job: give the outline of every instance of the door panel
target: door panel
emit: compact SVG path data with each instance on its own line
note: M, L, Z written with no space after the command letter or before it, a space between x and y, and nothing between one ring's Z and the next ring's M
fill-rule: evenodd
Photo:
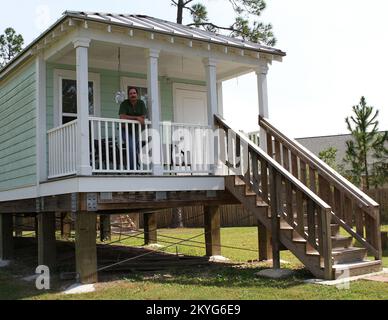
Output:
M175 93L176 95L176 110L175 121L181 123L187 123L207 125L207 97L206 92L200 91L196 91L177 89Z

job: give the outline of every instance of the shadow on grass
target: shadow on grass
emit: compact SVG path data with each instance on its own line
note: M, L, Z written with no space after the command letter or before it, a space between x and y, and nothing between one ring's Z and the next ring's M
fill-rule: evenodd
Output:
M305 269L298 269L291 265L281 266L295 270L294 276L283 279L272 279L257 277L255 273L270 268L269 264L261 263L246 264L216 263L208 263L201 265L195 265L188 267L187 265L177 266L174 257L174 266L151 271L141 271L137 270L116 272L99 272L99 282L105 282L121 280L132 282L147 282L159 284L180 285L188 285L208 287L229 288L251 287L262 288L275 288L284 289L298 286L303 284L302 280L313 277L310 272ZM15 255L17 259L13 261L10 267L0 269L0 300L15 299L54 298L53 294L60 293L69 285L75 282L75 280L60 280L58 274L62 272L74 272L75 268L74 253L74 244L57 241L58 260L62 261L59 268L51 273L51 290L36 290L35 281L26 282L20 279L34 274L37 263L37 243L32 239L21 239L16 248ZM117 247L99 247L99 254L99 258L124 259L128 253L130 247L117 246ZM141 249L137 248L134 254L138 254ZM155 265L157 269L157 262L152 261Z
M124 280L134 282L148 281L153 283L175 285L183 285L210 286L222 288L256 287L276 288L283 289L303 285L303 281L313 277L309 271L305 269L295 269L294 275L283 279L272 279L256 276L257 272L268 268L268 266L251 266L244 268L238 265L219 265L216 264L212 265L186 269L172 269L167 272L162 272L150 274L128 274L122 278Z

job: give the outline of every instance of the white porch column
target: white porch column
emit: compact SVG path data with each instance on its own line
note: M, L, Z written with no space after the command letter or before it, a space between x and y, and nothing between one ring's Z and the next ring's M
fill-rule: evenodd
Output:
M76 52L76 67L77 89L77 117L78 121L77 140L77 171L78 175L92 175L92 169L90 165L89 138L89 110L88 77L88 50L90 43L90 39L84 38L79 38L73 41Z
M44 59L43 54L39 54L36 60L36 85L37 83L36 92L36 120L37 152L37 186L41 182L47 180L47 146L46 141L47 141L46 110L46 62Z
M268 99L267 84L268 62L261 59L259 68L256 70L257 80L258 92L258 96L259 116L267 118L269 117L268 106ZM264 129L260 128L260 146L263 150L267 152L266 133Z
M146 52L148 70L147 74L148 90L148 99L149 109L151 117L151 125L153 134L151 142L152 152L152 171L153 175L163 175L163 167L161 161L161 150L160 123L160 101L159 96L158 73L158 61L160 50L148 49Z
M209 58L205 58L203 62L205 69L206 80L207 88L207 106L208 124L211 128L215 129L214 120L214 115L219 113L218 106L218 93L216 69L216 60ZM209 156L208 159L210 167L209 169L212 175L221 174L222 170L221 164L219 160L219 151L218 144L214 143L214 138L210 143L208 153Z
M217 88L216 65L216 61L212 59L208 58L203 60L206 75L207 93L207 97L208 109L207 107L208 115L208 122L209 126L214 127L214 115L218 113L218 99L217 95L218 93Z
M217 96L218 110L218 114L223 117L224 116L223 103L223 83L222 81L218 81L217 84Z

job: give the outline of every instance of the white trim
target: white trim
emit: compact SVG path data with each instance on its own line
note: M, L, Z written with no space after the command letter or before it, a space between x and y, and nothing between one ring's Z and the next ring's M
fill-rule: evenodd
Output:
M47 126L46 121L47 116L46 91L46 62L44 59L42 54L37 56L35 64L36 70L36 138L36 170L37 186L42 181L46 181L48 172L47 167L47 139L46 130Z
M172 86L173 96L173 121L177 123L177 112L178 108L177 101L177 90L184 90L194 92L200 92L207 93L207 89L206 86L198 85L186 84L174 82Z
M197 176L151 177L144 176L140 177L127 177L123 176L117 177L110 176L100 177L78 177L68 178L60 180L42 183L39 189L35 186L26 187L0 192L0 202L37 198L38 197L50 196L81 192L146 192L169 191L194 191L225 190L224 177L220 176L207 177Z
M35 198L38 196L38 189L36 185L33 186L25 187L9 190L0 191L0 202L10 201Z
M174 53L185 56L209 58L213 57L218 60L234 62L244 64L248 66L255 67L258 65L258 61L257 56L253 57L247 56L249 55L242 56L238 54L233 54L234 50L228 50L231 52L227 54L221 51L215 50L210 51L203 47L199 46L192 47L176 41L173 45L168 41L157 38L151 41L149 38L136 37L130 37L125 33L119 33L113 32L108 34L102 30L99 30L90 28L81 30L80 31L80 35L84 35L91 38L93 40L99 41L111 44L116 44L122 47L128 46L131 47L138 47L147 49L151 49ZM265 55L274 56L270 53L262 53ZM221 44L220 47L224 47Z
M71 70L59 69L54 69L54 86L53 84L54 108L53 112L54 114L54 127L59 127L62 123L62 96L60 93L62 90L62 79L76 80L76 71ZM100 73L93 73L89 72L89 81L93 82L94 94L94 116L101 116L101 96L100 77Z

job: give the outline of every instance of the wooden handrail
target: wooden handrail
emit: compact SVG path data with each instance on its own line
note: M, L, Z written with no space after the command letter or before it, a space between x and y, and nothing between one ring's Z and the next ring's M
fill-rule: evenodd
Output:
M248 150L248 168L251 158L252 162L252 176L249 168L243 173L245 182L249 184L255 192L270 201L272 225L272 232L276 235L279 225L274 220L277 215L282 215L289 225L315 249L316 249L323 258L324 266L325 278L330 279L332 274L332 245L331 240L330 225L332 210L330 206L274 159L242 133L232 128L219 116L215 114L215 123L222 129L228 132L227 137L231 133L236 136L236 145L229 145L230 141L226 145L236 150L245 144ZM302 207L305 200L308 220L307 224L308 232L306 233L304 227L304 209L297 213L297 220L295 225L293 206L298 205ZM266 192L260 191L254 185L259 173L257 165L259 160L261 164L261 177L260 179L262 188L266 188ZM286 197L285 204L278 196L283 188L289 191ZM292 195L293 190L297 194L302 196L301 201L297 200L293 202L294 197ZM267 181L267 168L272 182ZM263 181L263 167L264 166L265 177ZM288 206L284 212L284 205ZM232 162L235 163L234 154ZM268 191L270 185L270 198ZM242 166L240 158L240 168ZM315 230L317 225L318 231Z
M262 117L259 117L259 123L261 127L274 136L279 139L280 142L297 153L299 157L314 166L315 169L319 170L322 175L327 179L337 186L344 189L348 194L356 198L363 205L369 207L378 207L379 205L371 198L338 173L323 161L295 140L289 138L282 133L278 130L266 119Z
M269 153L272 153L272 144L274 141L275 149L275 153L268 156L275 157L276 161L286 169L292 171L292 175L294 176L315 193L318 192L319 196L333 206L332 214L335 221L374 255L377 260L381 258L380 226L379 211L379 205L372 199L299 143L294 140L289 138L278 130L265 118L259 116L259 122L260 126L267 134L267 144ZM292 170L290 168L290 156L291 154ZM281 148L283 151L283 159L281 159ZM307 173L309 178L309 183L307 183ZM352 230L355 224L357 230ZM318 173L318 180L315 174Z
M313 201L317 204L324 209L331 209L331 207L302 183L283 167L258 146L251 141L244 135L229 126L224 119L222 119L219 115L215 115L216 121L224 127L231 130L243 141L253 150L259 155L277 171L285 178L290 182L298 189L301 191Z

